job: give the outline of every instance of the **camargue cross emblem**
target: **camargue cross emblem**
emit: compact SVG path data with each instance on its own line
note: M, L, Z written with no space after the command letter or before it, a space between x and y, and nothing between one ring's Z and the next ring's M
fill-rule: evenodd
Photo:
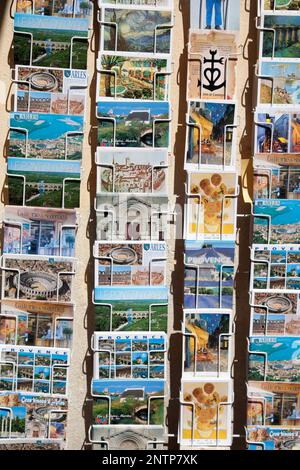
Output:
M218 64L224 66L224 57L219 58L221 59L216 59L217 51L210 50L209 52L212 58L204 58L204 64L209 64L209 66L204 67L203 74L204 78L206 79L207 83L203 83L203 88L212 92L220 89L224 87L226 83L226 78L222 83L218 83L221 77L222 73L221 67L217 67ZM198 85L200 88L201 84L201 80L199 80Z

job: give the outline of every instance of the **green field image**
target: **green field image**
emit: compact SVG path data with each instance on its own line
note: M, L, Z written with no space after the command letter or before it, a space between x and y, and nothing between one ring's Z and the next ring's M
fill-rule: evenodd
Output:
M156 122L155 126L154 137L152 130L152 124L148 125L143 124L142 122L136 121L130 126L126 126L124 122L117 121L116 128L116 146L133 147L152 147L154 138L154 146L160 148L168 147L169 143L169 122ZM98 127L98 145L112 146L114 144L113 123L111 122L100 120ZM166 114L161 116L161 119L168 119L168 115Z
M78 174L53 173L49 172L45 173L37 173L22 171L26 179L25 194L25 206L48 207L61 208L63 201L63 181L66 177L78 179ZM18 177L8 176L8 182L9 204L14 205L23 205L23 179ZM80 199L80 180L77 181L65 182L64 207L67 208L75 208L79 207ZM28 185L30 183L38 183L38 186L32 187ZM11 170L9 174L11 175L19 173ZM49 187L49 185L53 185L53 189Z
M141 318L132 318L132 321L128 321L127 310L132 307L128 303L120 302L113 302L112 323L112 331L149 331L149 318L148 314L150 304L148 305L135 303L134 308L134 313L147 312L147 314ZM160 305L151 308L151 323L150 327L151 331L167 331L167 323L168 305ZM95 308L95 331L110 331L110 307L105 305L97 305Z
M36 31L38 30L29 28L25 31L33 35L32 65L67 68L71 67L75 69L87 69L87 59L88 43L86 39L87 35L84 31L45 30ZM16 28L16 32L14 36L14 58L15 64L30 65L31 36L18 33L18 29L21 33L21 28ZM70 57L71 53L71 41L73 36L80 37L73 41L73 45L72 58ZM47 42L44 44L36 44L37 40Z
M147 406L148 408L147 397L144 401L132 398L128 398L121 402L120 398L112 397L111 402L111 420L110 424L120 424L124 425L135 424L147 424L148 412ZM93 422L97 424L99 421L103 424L107 423L109 415L108 404L108 400L102 399L97 399L97 402L95 399L93 406ZM156 399L151 402L150 421L150 425L163 425L164 421L164 399ZM163 389L160 394L164 394Z

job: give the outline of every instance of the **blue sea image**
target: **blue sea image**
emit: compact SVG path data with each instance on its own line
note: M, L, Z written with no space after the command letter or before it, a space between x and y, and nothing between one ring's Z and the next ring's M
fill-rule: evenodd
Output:
M290 337L273 337L261 338L251 337L250 340L250 351L255 352L266 353L268 362L277 361L300 361L300 338ZM264 362L266 358L262 355L258 355L254 357L256 361Z
M291 225L300 223L300 200L269 200L257 199L254 203L254 214L261 215L266 215L271 217L272 225ZM254 222L259 225L267 225L268 223L267 218L261 218L257 217Z

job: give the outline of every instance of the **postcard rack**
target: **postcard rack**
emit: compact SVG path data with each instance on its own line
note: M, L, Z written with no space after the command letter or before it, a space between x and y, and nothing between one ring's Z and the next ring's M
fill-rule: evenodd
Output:
M167 275L169 226L173 215L168 196L169 177L171 104L170 99L171 51L173 18L173 0L137 0L109 2L99 0L97 15L100 37L96 67L96 93L95 114L97 121L97 147L95 155L96 181L94 209L96 216L96 240L93 248L94 278L93 300L95 317L95 331L92 337L93 375L91 383L92 417L88 434L89 443L94 450L126 449L128 442L138 450L167 448L168 440L165 411L168 397L167 361L168 301L169 289Z
M41 2L37 0L15 0L12 4L14 38L13 43L14 67L12 71L13 106L10 114L6 156L7 162L6 182L7 198L2 223L3 241L0 265L2 274L0 322L0 449L24 450L29 449L57 450L66 448L69 387L69 371L72 361L73 322L75 311L73 296L73 282L77 266L75 247L79 217L81 161L88 81L87 66L87 51L92 3L65 2L64 6L55 1ZM49 39L49 30L58 33Z
M293 46L298 42L298 32L300 21L298 2L259 1L256 22L259 41L258 61L256 66L257 94L254 115L254 139L253 162L254 172L253 191L253 231L251 257L250 296L251 318L248 345L248 407L246 433L246 440L249 450L294 450L299 446L300 438L299 405L300 381L296 358L298 354L300 332L299 313L299 262L300 258L299 219L299 153L297 133L299 106L299 57Z
M186 136L184 166L187 176L185 187L186 198L185 213L184 296L182 332L183 346L183 365L180 398L180 420L178 442L182 449L227 449L231 447L233 438L233 370L235 323L234 281L235 273L235 247L238 188L237 141L237 65L240 52L239 41L240 13L236 3L229 0L224 2L214 2L214 9L202 0L190 1L190 23L188 53Z

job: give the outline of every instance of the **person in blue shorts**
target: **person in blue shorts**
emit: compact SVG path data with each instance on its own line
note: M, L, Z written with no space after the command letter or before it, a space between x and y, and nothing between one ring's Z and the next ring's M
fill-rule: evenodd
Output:
M206 0L206 29L211 29L212 27L212 23L213 11L214 9L215 17L215 29L217 30L221 30L223 22L222 17L222 0Z

